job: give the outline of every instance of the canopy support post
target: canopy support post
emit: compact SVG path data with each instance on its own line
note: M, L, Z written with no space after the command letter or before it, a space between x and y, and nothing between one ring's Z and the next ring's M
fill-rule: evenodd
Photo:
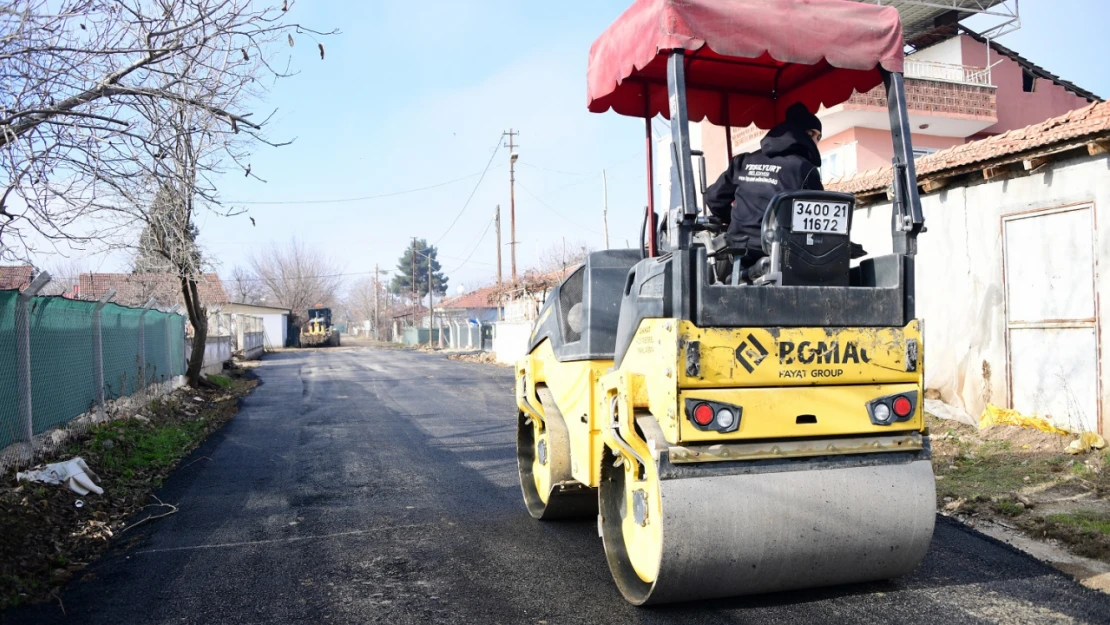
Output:
M924 219L917 186L917 180L911 142L911 130L909 122L903 74L880 69L886 91L891 132L893 141L894 155L892 160L894 197L892 205L892 224L893 252L913 257L917 252L917 235L924 230Z
M667 66L668 97L670 110L672 154L676 161L680 188L681 206L670 206L667 225L669 249L689 249L692 243L692 224L696 215L696 199L690 144L684 66L685 54L683 50L674 50L669 54Z
M648 216L646 221L648 229L647 237L648 249L647 256L652 257L656 256L657 248L655 227L654 188L654 172L653 151L652 118L648 86L644 83L642 85L645 115L646 166L647 196L647 208Z
M733 158L732 131L729 104L729 97L727 93L722 93L722 115L724 123L726 149L728 162L730 165Z

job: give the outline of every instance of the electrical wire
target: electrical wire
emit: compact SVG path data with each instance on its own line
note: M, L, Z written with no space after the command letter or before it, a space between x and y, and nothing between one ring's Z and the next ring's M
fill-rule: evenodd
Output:
M485 171L474 173L458 178L422 187L367 196L344 198L313 200L256 201L225 201L226 204L261 205L320 204L343 203L379 199L434 189L459 182L480 175L484 175Z
M567 175L574 176L584 176L589 174L577 172L569 172L535 165L525 162L521 161L517 163L531 168Z
M553 213L575 226L592 233L603 236L603 233L594 230L584 226L574 221L562 214L538 197L528 189L518 180L516 184L530 196Z
M369 271L351 272L347 272L331 274L325 274L306 276L296 276L297 280L309 279L345 277L367 275L371 275L375 272L371 270ZM491 263L482 261L470 260L470 256L473 256L473 249L471 253L465 260L458 257L443 255L437 253L437 259L441 257L454 260L464 260L464 265L468 262L494 267L496 263ZM228 282L264 282L264 278L253 277L249 278L231 279L225 280Z
M474 188L471 192L459 213L451 223L447 229L431 246L434 247L445 238L464 213L479 187L490 167L494 158L502 145L502 135L499 135L493 151L487 164Z
M487 224L486 228L465 260L458 266L453 269L446 272L449 275L457 271L467 264L471 259L484 240L485 236L488 234L490 226L494 223L494 219L492 217ZM479 260L474 262L480 262Z

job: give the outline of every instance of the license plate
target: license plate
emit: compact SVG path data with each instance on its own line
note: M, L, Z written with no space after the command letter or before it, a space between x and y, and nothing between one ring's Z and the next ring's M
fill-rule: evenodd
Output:
M849 205L845 203L812 201L795 201L792 212L792 231L804 233L823 233L848 235L848 215Z

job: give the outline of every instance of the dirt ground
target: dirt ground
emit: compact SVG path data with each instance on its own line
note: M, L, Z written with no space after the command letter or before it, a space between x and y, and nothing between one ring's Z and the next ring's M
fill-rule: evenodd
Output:
M89 466L105 494L80 496L63 486L15 480L15 468L3 475L0 484L0 610L29 601L57 600L59 588L80 572L114 540L121 540L129 529L149 520L176 512L175 506L152 499L152 493L185 456L235 415L239 399L257 384L251 373L238 368L225 376L213 376L218 388L195 390L186 387L152 403L137 416L97 425L40 461L44 464L82 457Z
M1108 450L1095 450L1076 455L1066 454L1065 449L1074 438L1022 427L999 425L981 430L951 421L930 418L939 511L974 525L980 521L988 521L1023 533L1033 538L1057 541L1074 554L1110 563L1110 475Z

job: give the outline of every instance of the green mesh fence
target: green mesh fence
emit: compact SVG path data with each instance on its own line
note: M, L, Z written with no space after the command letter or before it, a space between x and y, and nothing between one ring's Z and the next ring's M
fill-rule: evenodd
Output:
M0 291L0 448L7 446L10 442L19 438L22 430L20 415L18 390L19 376L15 327L15 314L17 293L13 291Z
M55 297L33 297L28 304L30 339L29 359L33 434L38 434L96 409L98 394L94 312L97 303ZM184 317L153 310L142 316L142 310L107 303L100 312L101 362L105 401L133 394L143 388L144 376L147 384L167 381L173 376L185 374ZM17 315L18 291L0 291L0 449L25 438L26 426L20 402L21 371Z

